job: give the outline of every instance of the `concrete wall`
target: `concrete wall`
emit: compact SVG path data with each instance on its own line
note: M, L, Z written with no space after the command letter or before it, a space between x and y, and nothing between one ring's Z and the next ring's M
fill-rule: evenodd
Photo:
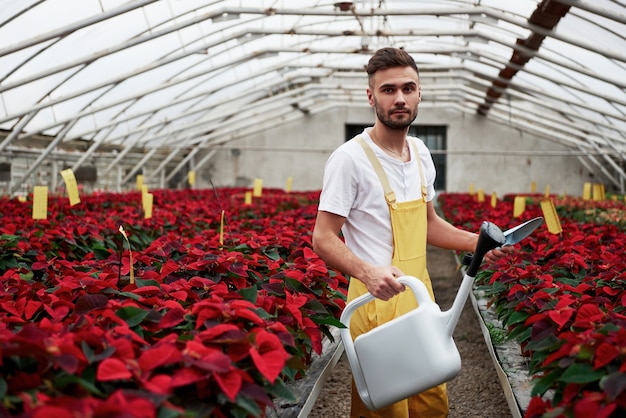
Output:
M475 189L482 188L487 195L495 192L500 196L506 193L530 192L532 182L536 182L537 192L543 193L548 184L552 193L575 195L581 195L584 183L593 180L575 156L557 155L566 152L567 148L476 115L470 115L459 112L441 110L422 106L415 123L426 125L444 125L448 126L447 192L468 192L470 184L474 184ZM336 109L313 115L230 143L197 172L198 182L196 187L208 187L208 177L217 186L241 186L252 187L255 178L262 178L264 188L285 188L288 176L293 178L293 190L316 190L321 187L322 175L326 160L332 151L344 141L344 124L370 124L373 120L373 111L365 107Z

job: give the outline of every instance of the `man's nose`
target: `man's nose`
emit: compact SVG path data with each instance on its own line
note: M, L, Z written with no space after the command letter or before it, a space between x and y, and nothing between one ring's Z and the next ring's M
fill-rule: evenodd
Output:
M406 103L406 99L404 94L400 89L396 94L394 100L395 98L394 102L397 104L404 104Z

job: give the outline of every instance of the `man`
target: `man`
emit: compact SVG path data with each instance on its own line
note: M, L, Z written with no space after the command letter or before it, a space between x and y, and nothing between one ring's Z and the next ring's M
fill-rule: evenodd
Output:
M438 216L433 206L435 170L430 152L421 140L407 136L408 129L417 116L421 93L418 70L413 58L402 49L382 48L373 55L367 66L368 79L367 98L376 115L374 126L337 148L327 161L316 222L313 233L313 246L318 255L331 266L351 276L348 294L349 301L369 291L376 299L353 313L350 327L353 338L416 307L415 296L395 279L403 275L412 275L423 281L434 300L432 288L426 267L426 243L439 247L464 251L474 251L478 234L456 228ZM445 384L376 411L369 411L361 401L353 383L351 417L377 418L444 417L449 413ZM484 256L487 261L497 260L511 250L496 249Z

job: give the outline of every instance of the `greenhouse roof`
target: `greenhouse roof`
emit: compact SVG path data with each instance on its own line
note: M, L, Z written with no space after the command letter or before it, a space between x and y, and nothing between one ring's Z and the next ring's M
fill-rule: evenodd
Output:
M626 176L626 2L604 0L428 1L370 0L343 2L316 0L235 0L231 1L191 0L45 0L0 0L0 153L40 140L42 159L62 143L87 142L84 158L100 149L197 149L220 145L247 134L341 106L368 106L364 93L364 67L374 50L387 45L405 48L419 65L425 105L483 116L568 147L573 152L584 156L588 168L623 186Z

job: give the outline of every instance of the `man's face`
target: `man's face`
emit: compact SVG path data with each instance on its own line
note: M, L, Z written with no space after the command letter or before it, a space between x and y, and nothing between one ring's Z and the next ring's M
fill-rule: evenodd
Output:
M396 67L377 71L374 75L370 86L367 90L368 98L370 105L375 108L376 114L379 121L390 129L407 129L417 116L418 110L418 105L421 99L421 92L417 72L412 68L408 66L406 67Z

